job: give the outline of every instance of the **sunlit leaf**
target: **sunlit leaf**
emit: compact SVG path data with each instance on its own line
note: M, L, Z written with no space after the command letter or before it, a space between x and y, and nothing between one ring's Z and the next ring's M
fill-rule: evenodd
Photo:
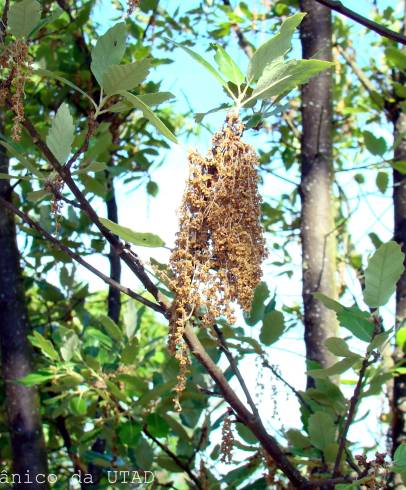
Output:
M10 7L8 15L8 28L12 34L18 38L28 37L31 32L39 22L41 17L41 5L35 0L23 0L19 2L14 1Z
M94 48L92 50L92 57L91 70L101 87L103 84L103 77L108 68L112 65L119 64L125 52L127 32L125 23L121 22L106 31L106 33L99 37Z
M120 92L134 107L142 111L145 118L149 120L155 127L159 132L173 142L177 144L177 140L175 136L169 129L154 113L141 99L134 95L128 92L124 91Z
M115 65L110 65L103 74L103 83L102 85L107 95L112 95L124 90L131 90L141 83L148 75L151 64L151 60L143 60L129 64Z
M380 246L369 261L368 266L365 272L365 280L364 299L367 305L371 307L378 307L386 304L389 299L395 291L396 284L403 272L404 268L403 264L404 258L400 245L393 241L390 241Z
M250 62L247 79L251 81L257 81L261 76L265 69L277 59L283 57L291 48L291 43L294 32L303 19L305 15L304 13L297 13L284 21L281 27L280 32L260 46L255 52Z
M136 232L126 227L117 224L105 218L99 218L100 221L105 227L125 241L131 243L135 245L149 247L162 247L166 244L160 237L154 234L150 233L144 233Z
M71 115L67 104L63 103L59 108L55 116L52 121L51 127L46 138L47 145L59 163L63 165L67 160L71 152L75 128L74 129L73 119Z

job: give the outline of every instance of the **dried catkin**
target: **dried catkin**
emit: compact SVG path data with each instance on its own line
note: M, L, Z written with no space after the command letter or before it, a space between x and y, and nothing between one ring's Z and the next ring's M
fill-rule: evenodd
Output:
M3 80L2 87L0 91L0 104L3 105L6 97L11 95L11 102L14 115L12 133L12 138L16 141L21 140L22 124L24 117L24 103L23 105L25 84L27 77L31 71L31 59L28 52L28 46L23 40L17 40L4 48L0 55L0 67L5 69L4 73L8 70L7 80Z
M261 200L257 189L258 179L257 170L258 160L255 149L241 140L244 128L236 114L228 114L224 128L214 135L211 149L205 158L193 150L189 155L189 177L180 210L180 227L174 249L170 259L170 265L173 275L170 286L175 295L170 323L169 351L184 360L185 352L183 338L185 325L193 315L204 325L211 325L218 317L225 317L229 323L235 323L234 304L238 304L245 310L250 310L254 290L262 276L261 264L266 254L264 239L260 219L260 208Z

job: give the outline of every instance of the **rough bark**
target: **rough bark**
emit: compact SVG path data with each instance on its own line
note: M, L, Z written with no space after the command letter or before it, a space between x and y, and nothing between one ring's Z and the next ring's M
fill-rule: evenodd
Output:
M401 375L394 378L393 383L393 389L391 399L392 411L391 428L392 450L392 455L400 444L406 441L406 375ZM402 250L406 255L406 176L394 169L393 176L394 233L394 238L402 246ZM389 112L392 117L394 132L394 139L397 144L394 151L394 161L406 161L406 115L402 111L400 104L403 101L398 99ZM396 311L397 327L405 326L406 312L406 272L404 272L397 285L396 298ZM394 364L402 364L406 365L406 360L403 351L396 346L393 355ZM404 488L403 483L398 475L396 475L393 482L395 488ZM394 78L399 83L405 83L406 78L403 74L395 73ZM404 6L405 17L404 24L404 31L406 31L406 0Z
M29 329L16 237L15 216L4 208L0 207L0 344L2 377L5 384L6 405L12 452L12 473L20 475L22 482L28 471L31 477L48 474L46 452L40 418L38 395L35 388L27 388L15 382L32 371L32 352L27 336ZM9 201L13 198L9 180L0 180L0 196ZM9 160L4 150L0 145L0 172L8 173ZM32 489L45 489L49 488L48 484L35 482L33 477L34 483L29 484ZM0 114L0 133L4 125L4 114ZM23 488L26 484L22 483L14 485L19 488Z
M392 424L391 422L392 449L393 453L402 442L406 442L406 375L401 375L394 378L393 382L392 405ZM394 169L393 176L394 187L393 192L394 214L394 235L395 239L402 247L402 251L406 254L406 177ZM400 113L394 124L395 134L395 138L400 137L400 142L395 150L394 155L395 160L406 160L406 114ZM399 327L405 322L406 316L406 273L403 273L397 285L396 300L396 310L397 324ZM395 347L393 358L395 363L406 363L402 349ZM402 482L398 482L400 488L404 488Z
M302 109L301 172L300 194L302 203L301 225L303 284L304 318L306 354L307 359L314 361L325 367L331 364L333 357L324 346L324 340L335 334L337 329L335 313L329 310L313 297L314 292L319 291L330 297L336 297L335 280L335 246L334 223L334 206L331 187L332 181L332 75L330 71L326 71L314 78L302 88ZM307 13L301 25L300 34L304 59L314 58L331 61L332 57L332 22L330 10L313 0L300 0L301 10ZM308 379L308 386L312 385L312 379Z

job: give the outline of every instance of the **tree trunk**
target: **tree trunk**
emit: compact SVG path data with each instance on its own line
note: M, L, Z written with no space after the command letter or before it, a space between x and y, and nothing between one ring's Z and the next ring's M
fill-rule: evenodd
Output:
M34 483L18 484L14 485L20 489L27 485L34 489L48 489L49 485L41 482L43 476L39 476L39 483L35 482L37 475L48 475L46 452L40 418L38 396L35 388L27 388L15 382L32 371L32 352L27 336L29 329L16 237L16 229L13 215L0 206L0 343L2 376L5 384L6 404L12 451L12 468L13 474L19 474L23 483L25 474L29 474ZM10 201L12 197L12 191L9 180L0 180L0 196ZM8 158L0 145L0 172L8 173ZM0 114L0 132L3 132L4 122L4 114Z
M406 375L401 375L394 378L391 400L392 415L391 424L392 457L398 446L403 442L406 442ZM401 245L403 253L406 253L406 176L394 169L393 174L393 194L394 216L394 238ZM394 128L394 141L398 143L394 151L394 161L406 161L406 115L402 111L401 104L404 100L397 100L395 95L396 104L391 108L390 112ZM404 272L401 277L397 285L396 296L396 322L397 328L405 326L406 312L406 272ZM396 346L393 355L393 360L395 364L401 363L406 366L406 360L403 351ZM405 488L400 475L396 474L394 478L394 488ZM400 73L394 73L395 82L405 84L406 77ZM404 26L403 31L406 32L406 1L404 1ZM404 263L406 268L406 259Z
M300 194L302 203L301 222L303 289L306 358L324 367L330 365L334 358L324 347L324 339L336 334L337 324L334 312L329 310L313 297L314 292L319 291L332 298L336 297L335 278L335 256L334 207L331 188L332 182L332 76L329 70L315 77L302 88L302 109L301 172ZM332 20L330 10L313 0L300 0L301 10L307 13L301 25L300 32L304 59L314 58L331 61L332 57ZM307 386L312 386L313 380L309 377Z

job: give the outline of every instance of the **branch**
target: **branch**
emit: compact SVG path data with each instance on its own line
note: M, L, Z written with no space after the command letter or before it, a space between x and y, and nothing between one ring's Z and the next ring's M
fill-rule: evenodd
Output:
M2 15L0 22L0 43L4 42L5 33L7 28L8 20L8 14L10 1L9 0L5 0L5 2Z
M208 354L197 337L191 325L187 325L185 329L184 337L192 353L205 368L209 374L218 386L224 397L229 404L238 415L240 419L254 434L258 439L264 448L273 459L276 465L289 479L296 488L302 488L307 481L290 461L285 454L275 439L267 432L262 423L261 419L254 416L244 405L231 387L221 371Z
M244 51L248 58L252 57L254 53L254 50L252 46L248 41L241 30L238 24L236 23L232 23L231 26L237 37L239 46L240 46L243 51ZM230 0L223 0L223 4L231 9L231 5Z
M195 484L198 489L203 490L203 487L201 483L191 470L188 465L178 458L177 455L172 452L168 447L163 444L148 431L146 427L144 427L143 431L146 436L150 439L176 463L189 477Z
M367 18L344 6L341 1L337 0L314 0L317 2L351 19L369 29L381 35L382 36L405 45L406 45L406 37L402 34L395 31L389 29L382 25Z
M339 445L336 458L333 472L333 476L337 476L339 474L339 470L343 453L345 448L348 431L355 415L357 404L359 400L361 393L363 383L366 370L370 364L369 360L370 356L369 353L367 353L362 363L361 368L359 374L357 383L350 401L350 405L345 423L339 439Z
M78 263L90 271L101 279L110 286L114 287L123 293L138 301L156 311L160 313L163 313L162 307L159 305L147 299L115 281L108 276L104 274L87 262L78 254L74 252L40 226L38 223L33 220L25 213L16 208L13 204L0 197L0 204L19 217L32 228L36 229L40 233L49 241L60 250L65 253Z
M228 348L223 334L219 327L214 324L213 328L219 340L220 348L226 356L229 362L231 368L238 380L242 389L243 389L245 395L248 403L250 406L252 411L256 418L259 418L259 414L256 406L253 400L247 387L244 379L232 354Z

